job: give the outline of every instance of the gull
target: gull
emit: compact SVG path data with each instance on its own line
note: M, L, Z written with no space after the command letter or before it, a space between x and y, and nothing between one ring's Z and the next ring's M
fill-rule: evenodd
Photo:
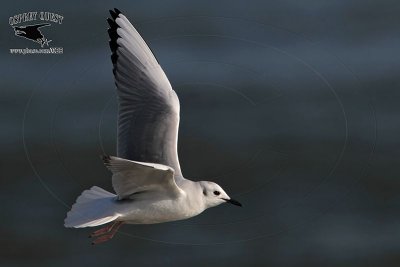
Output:
M111 18L107 19L109 26L108 33L110 37L109 43L112 53L111 57L118 98L118 122L117 157L105 155L101 157L106 167L112 174L112 184L115 194L96 186L82 192L68 213L64 223L65 227L80 228L108 225L94 232L89 236L96 239L91 244L97 244L110 240L122 224L153 224L181 220L195 216L207 209L225 203L241 206L239 202L231 198L218 184L208 181L193 181L183 177L178 158L177 148L180 113L180 104L177 96L164 72L150 49L137 31L129 21L118 9L110 10Z

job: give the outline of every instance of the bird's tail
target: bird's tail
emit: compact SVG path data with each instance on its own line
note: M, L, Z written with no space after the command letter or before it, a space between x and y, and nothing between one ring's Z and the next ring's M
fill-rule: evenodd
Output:
M116 195L96 186L94 186L88 190L83 191L81 195L77 198L76 202L72 207L70 211L68 212L64 222L64 227L75 227L73 228L91 227L101 225L113 221L119 217L115 212L113 208Z

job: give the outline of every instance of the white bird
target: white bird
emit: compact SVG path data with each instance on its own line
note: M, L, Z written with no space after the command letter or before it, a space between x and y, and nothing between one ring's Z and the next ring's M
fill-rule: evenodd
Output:
M198 215L206 209L228 202L235 205L242 206L239 202L231 198L217 183L205 181L194 182L183 177L178 159L177 148L180 106L178 98L166 76L150 49L137 31L128 20L118 9L110 10L111 18L106 19L110 26L108 30L112 55L113 71L119 100L117 157L111 156L103 156L104 165L112 172L112 185L116 194L111 193L96 186L84 191L77 199L65 218L65 226L77 228L97 226L112 222L112 224L92 233L91 237L97 237L92 244L97 244L111 239L122 224L154 224L185 219Z

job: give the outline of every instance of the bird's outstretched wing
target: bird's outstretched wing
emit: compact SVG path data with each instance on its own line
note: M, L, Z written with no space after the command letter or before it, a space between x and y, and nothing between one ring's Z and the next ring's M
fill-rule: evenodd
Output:
M134 199L142 194L148 195L153 193L160 194L171 197L171 198L178 197L182 194L182 190L176 185L174 177L174 170L170 167L160 164L148 163L132 161L112 156L103 156L102 158L105 165L113 174L112 179L112 185L120 200L123 199Z
M179 121L179 112L180 108L179 101L166 76L153 54L143 39L129 21L118 9L110 10L111 18L107 20L110 26L108 31L110 38L110 46L112 54L113 71L117 88L119 103L118 132L118 149L117 153L119 157L135 161L156 163L169 166L175 170L175 179L182 178L177 151L177 144Z

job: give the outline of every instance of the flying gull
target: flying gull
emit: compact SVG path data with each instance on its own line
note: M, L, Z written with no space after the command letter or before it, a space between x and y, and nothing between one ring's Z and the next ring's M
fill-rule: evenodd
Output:
M198 215L208 208L214 207L223 203L230 203L241 207L239 202L229 197L227 193L216 183L207 181L192 181L183 177L178 158L177 147L180 107L179 100L168 79L150 49L137 31L128 20L118 9L110 10L111 18L107 19L109 26L110 46L112 54L113 71L118 94L119 107L117 153L118 157L112 156L102 156L105 166L112 172L112 185L116 195L96 186L82 192L68 213L64 223L66 227L78 228L98 226L111 223L105 227L92 233L91 237L97 238L92 243L97 244L110 240L122 224L154 224L185 219Z

